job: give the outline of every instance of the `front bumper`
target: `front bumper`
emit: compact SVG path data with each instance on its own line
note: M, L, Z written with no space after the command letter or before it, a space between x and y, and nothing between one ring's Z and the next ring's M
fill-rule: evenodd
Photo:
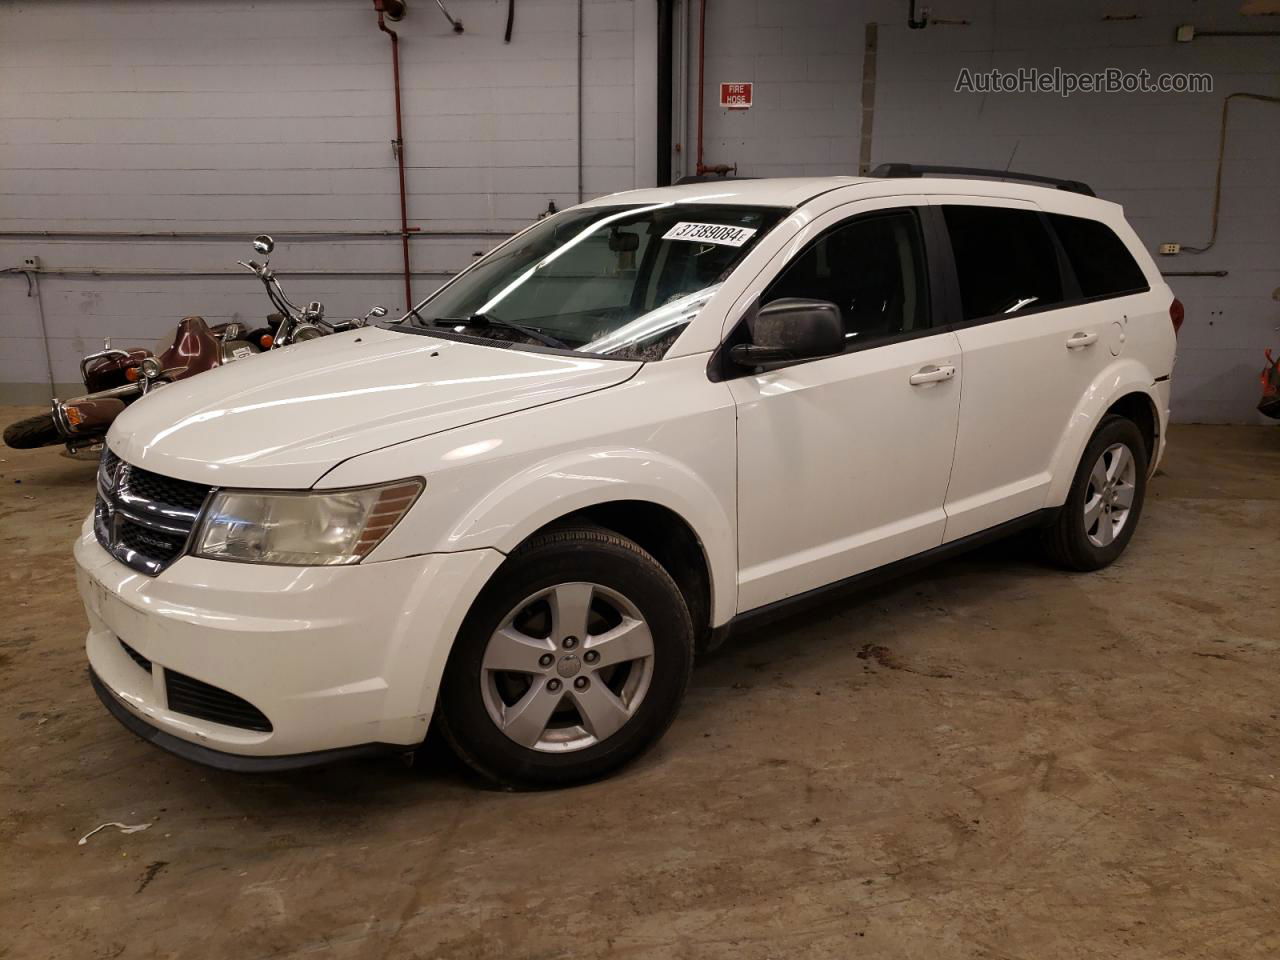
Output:
M95 687L117 719L152 742L194 760L229 769L283 769L330 761L350 753L413 746L423 741L451 643L473 598L504 558L493 549L430 555L343 567L276 567L183 557L157 577L147 577L119 563L99 545L88 522L75 546L78 586L89 621L86 649ZM171 710L166 679L171 670L250 703L270 721L270 730L245 729Z
M283 772L406 749L388 744L370 744L298 754L275 756L244 756L217 750L175 737L150 724L126 707L118 695L104 684L91 667L88 672L91 685L104 706L121 724L140 738L182 758L211 767L232 772L251 773Z

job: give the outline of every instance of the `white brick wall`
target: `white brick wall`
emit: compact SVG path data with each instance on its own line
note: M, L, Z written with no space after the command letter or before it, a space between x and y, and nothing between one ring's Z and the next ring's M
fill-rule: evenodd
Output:
M238 231L246 242L0 240L0 268L35 254L48 269L232 270L256 232L398 229L399 219L389 38L378 31L371 3L354 0L39 0L0 0L0 231ZM467 30L455 36L431 0L418 0L399 24L411 225L430 230L514 231L554 202L561 207L577 202L577 6L575 0L518 0L513 42L502 43L507 4L498 0L448 0ZM109 334L120 343L152 343L185 314L256 321L270 309L256 281L248 276L125 278L42 276L40 280L59 390L75 381L77 359ZM635 116L635 7L629 0L586 0L584 19L584 189L588 196L636 186L638 174L651 183L653 116ZM0 275L0 396L39 399L49 394L37 313L22 275ZM280 242L273 261L281 270L398 270L399 240L390 238ZM403 285L397 277L334 276L284 279L295 298L324 300L331 314L362 313L374 301L402 309ZM415 292L419 296L495 241L493 237L414 239Z
M1063 176L1087 181L1104 197L1120 203L1151 250L1166 240L1199 246L1208 238L1222 96L1237 89L1280 96L1280 40L1204 37L1186 45L1172 41L1178 23L1225 30L1275 30L1275 17L1240 17L1236 0L1174 0L1168 3L1095 1L1068 4L1046 0L950 0L926 4L935 18L970 21L966 26L937 24L915 31L906 28L906 2L708 0L705 161L738 164L741 175L857 173L859 149L864 28L869 19L880 24L872 161L914 161L1005 168ZM1181 420L1257 422L1258 377L1264 346L1280 347L1280 104L1233 102L1218 243L1209 253L1158 259L1164 270L1229 270L1227 278L1170 278L1170 284L1187 307L1174 390L1174 415ZM1217 83L1211 95L981 95L953 93L958 70L1056 66L1079 72L1118 65L1120 69L1212 72ZM749 111L723 111L716 105L720 81L754 81L755 106ZM695 93L691 88L685 164L693 164ZM1103 21L1106 15L1139 14L1135 21ZM696 19L689 35L696 50Z

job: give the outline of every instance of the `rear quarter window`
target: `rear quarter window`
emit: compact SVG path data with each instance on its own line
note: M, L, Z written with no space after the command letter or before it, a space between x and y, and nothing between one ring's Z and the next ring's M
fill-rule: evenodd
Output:
M1124 243L1110 227L1098 221L1061 214L1047 214L1051 224L1057 234L1075 274L1083 297L1087 299L1116 296L1147 291L1149 287L1144 274Z

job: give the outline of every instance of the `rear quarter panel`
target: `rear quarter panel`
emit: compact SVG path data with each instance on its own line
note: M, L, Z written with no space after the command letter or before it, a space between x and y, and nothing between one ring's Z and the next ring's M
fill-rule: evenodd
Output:
M1115 356L1086 392L1065 428L1055 461L1048 505L1058 505L1064 502L1084 447L1104 414L1116 401L1129 394L1140 393L1150 400L1157 419L1157 447L1150 466L1153 471L1163 452L1169 419L1169 380L1175 364L1177 341L1168 311L1174 296L1150 254L1124 217L1123 208L1113 203L1067 194L1048 194L1037 203L1048 212L1087 217L1107 224L1125 244L1143 272L1150 289L1146 292L1104 301L1120 318L1120 329L1106 341Z
M1126 323L1123 356L1136 359L1152 371L1152 380L1172 374L1176 351L1176 339L1168 313L1174 294L1161 275L1156 263L1124 216L1123 208L1119 204L1060 191L1039 191L1042 195L1036 198L1037 205L1047 212L1087 218L1099 221L1109 226L1124 243L1144 274L1150 289L1145 293L1108 301L1121 309Z

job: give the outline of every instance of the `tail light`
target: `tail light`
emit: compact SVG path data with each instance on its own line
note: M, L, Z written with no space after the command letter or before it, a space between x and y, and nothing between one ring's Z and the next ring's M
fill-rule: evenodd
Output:
M1176 336L1179 332L1184 320L1185 312L1184 306L1180 300L1175 297L1172 301L1169 308L1170 319Z
M263 350L270 349L274 342L274 337L269 334L264 334L259 337L259 345Z

